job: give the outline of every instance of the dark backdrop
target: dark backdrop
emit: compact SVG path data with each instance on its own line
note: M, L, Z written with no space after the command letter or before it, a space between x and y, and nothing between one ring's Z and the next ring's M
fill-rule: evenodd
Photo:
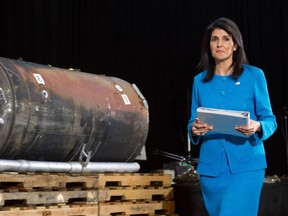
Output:
M278 121L279 127L275 134L265 142L268 164L267 174L281 174L286 173L286 153L283 131L283 107L288 103L288 77L287 73L288 65L288 0L220 0L216 1L204 0L199 1L185 0L142 1L138 0L125 1L93 0L2 0L0 4L1 34L0 39L0 56L17 59L22 58L27 61L43 64L49 64L56 67L81 69L86 72L118 77L137 85L149 102L150 124L146 146L148 161L140 162L142 171L148 171L153 169L162 168L163 163L167 163L169 159L152 153L156 149L180 155L187 155L187 143L186 126L189 116L189 112L192 78L196 74L195 67L199 59L201 38L205 27L215 18L225 16L235 21L238 25L243 34L245 46L250 63L263 69L267 78L273 109ZM197 148L192 147L192 156L197 157Z

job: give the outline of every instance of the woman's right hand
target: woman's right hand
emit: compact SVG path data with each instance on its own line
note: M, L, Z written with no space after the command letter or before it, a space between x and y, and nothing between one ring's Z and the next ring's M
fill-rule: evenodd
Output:
M213 126L212 125L208 125L207 123L200 122L199 118L196 118L192 125L191 129L193 137L194 136L204 136L205 134L206 133L212 130L213 130Z

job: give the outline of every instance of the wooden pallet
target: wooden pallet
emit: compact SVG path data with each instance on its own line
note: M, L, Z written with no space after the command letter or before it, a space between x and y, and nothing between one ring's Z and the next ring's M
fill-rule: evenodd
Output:
M9 192L0 192L0 207L6 206L10 202L22 204L24 203L28 205L44 205L55 204L72 203L73 200L85 202L104 202L111 201L152 200L173 200L173 188L171 187L169 188L146 189L144 188L124 188L111 189L107 188L96 190L87 190L57 191L39 191L21 192L17 191Z
M73 201L75 201L79 202L79 200L83 202L96 203L97 203L98 199L98 193L96 190L92 191L93 190L86 191L76 190L74 191L45 191L23 192L4 192L0 193L0 205L1 207L6 206L11 205L11 203L20 205L41 205L60 204L73 203Z
M132 214L134 215L120 214L113 214L113 216L180 216L177 214L139 214L141 215L137 214L139 215ZM110 215L105 215L108 216L112 216Z
M68 206L65 205L61 206L49 206L47 207L43 206L32 208L11 208L6 210L0 211L0 215L3 216L98 216L98 205L74 206Z
M139 214L141 215L137 214L138 215L132 214L134 215L120 214L122 213L119 214L115 213L117 214L113 214L113 216L180 216L177 214L160 214L162 213L158 214ZM110 215L105 215L108 216L112 216ZM105 216L104 214L103 216Z
M98 189L98 201L101 202L106 201L110 201L123 200L121 201L130 200L172 200L174 196L173 193L173 189L172 187L166 188L140 188L120 187L118 188L106 188Z
M78 174L56 173L28 173L6 172L4 173L0 173L0 191L7 190L15 188L21 188L26 190L38 188L71 188L75 187L82 188L100 188L118 186L131 186L129 187L136 186L171 187L172 179L171 175L162 173L119 173L108 173Z
M171 214L175 213L175 202L173 201L151 201L149 202L117 202L99 203L98 208L99 206L99 215L103 216L104 215L124 214L128 215L151 214Z
M0 191L10 190L15 188L29 190L37 188L37 189L41 188L45 189L46 188L59 188L57 189L66 188L80 187L83 188L97 188L98 180L97 175L75 174L53 173L26 173L8 172L10 173L4 172L6 173L0 173Z
M172 181L172 176L168 174L160 173L148 173L144 174L140 173L125 173L110 173L108 174L98 174L98 187L101 188L105 187L122 186L122 187L129 186L144 186L151 187L149 186L158 187L171 187Z
M88 174L44 173L26 173L6 172L0 174L0 216L39 216L65 216L98 216L125 215L130 216L134 215L149 216L176 216L175 211L175 205L173 198L172 178L170 174L158 173L94 173Z

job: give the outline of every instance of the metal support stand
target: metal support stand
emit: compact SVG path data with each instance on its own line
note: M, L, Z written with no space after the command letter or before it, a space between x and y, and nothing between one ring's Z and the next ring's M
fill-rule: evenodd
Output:
M286 173L288 177L288 119L287 121L288 117L288 102L285 107L284 105L283 112L284 110L284 140L286 148L286 159L287 161L286 160L287 164L287 173Z
M198 158L192 158L190 155L185 157L186 156L182 156L178 155L163 151L158 150L154 150L154 154L163 156L168 158L173 159L177 161L179 161L183 163L194 164L194 163L198 163Z

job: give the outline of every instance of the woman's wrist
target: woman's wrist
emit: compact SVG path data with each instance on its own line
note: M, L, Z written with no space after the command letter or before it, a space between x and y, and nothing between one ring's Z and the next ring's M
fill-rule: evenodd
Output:
M257 122L259 125L256 131L259 132L263 131L262 130L262 127L260 122L258 120Z

